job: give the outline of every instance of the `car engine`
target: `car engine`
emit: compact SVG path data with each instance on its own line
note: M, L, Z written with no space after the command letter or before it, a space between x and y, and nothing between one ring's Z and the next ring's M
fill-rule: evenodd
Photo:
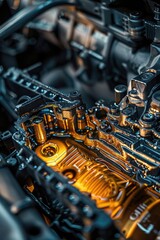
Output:
M135 240L160 240L160 4L158 0L48 0L1 0L0 5L0 111L1 116L0 127L0 220L1 224L0 235L2 240Z

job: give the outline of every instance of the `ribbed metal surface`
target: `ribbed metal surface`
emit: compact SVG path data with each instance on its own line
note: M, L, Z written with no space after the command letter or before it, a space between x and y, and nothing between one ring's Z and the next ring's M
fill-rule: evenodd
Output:
M88 193L97 203L98 207L111 207L109 206L117 207L122 201L125 194L126 196L126 188L131 184L127 181L116 175L108 169L106 165L98 163L93 159L88 156L75 146L71 146L68 150L66 157L61 160L56 168L60 169L60 172L65 173L74 172L73 185L82 191Z

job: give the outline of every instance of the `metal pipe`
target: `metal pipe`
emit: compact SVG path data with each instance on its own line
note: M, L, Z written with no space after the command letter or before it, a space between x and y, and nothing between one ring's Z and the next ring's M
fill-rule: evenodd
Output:
M16 14L7 21L2 25L0 27L0 40L2 40L8 37L15 32L23 27L29 22L33 20L35 18L42 14L46 11L54 7L62 5L75 5L75 1L71 0L48 0L46 1L35 1L35 3L23 9Z

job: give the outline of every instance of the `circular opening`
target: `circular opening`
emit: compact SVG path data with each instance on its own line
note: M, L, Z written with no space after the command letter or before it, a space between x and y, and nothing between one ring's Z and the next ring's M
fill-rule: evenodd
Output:
M50 143L42 147L41 151L42 155L46 157L50 157L54 156L57 152L57 145L53 144L54 143Z
M73 169L66 169L61 173L66 177L67 177L69 181L71 181L75 180L76 175L76 171Z

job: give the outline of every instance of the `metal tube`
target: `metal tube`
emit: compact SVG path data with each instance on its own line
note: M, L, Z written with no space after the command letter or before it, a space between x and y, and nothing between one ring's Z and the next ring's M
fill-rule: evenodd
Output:
M48 10L54 7L62 5L75 5L75 2L71 0L48 0L46 1L35 1L35 4L29 6L23 9L16 14L6 22L2 25L0 27L0 40L2 40L8 37L15 32L23 27L29 22L31 21L38 16Z

